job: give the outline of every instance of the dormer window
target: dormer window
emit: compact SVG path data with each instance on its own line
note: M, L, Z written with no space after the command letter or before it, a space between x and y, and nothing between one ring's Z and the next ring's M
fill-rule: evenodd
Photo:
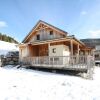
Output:
M40 35L39 34L36 36L37 40L40 40Z
M50 35L53 35L53 31L50 31Z

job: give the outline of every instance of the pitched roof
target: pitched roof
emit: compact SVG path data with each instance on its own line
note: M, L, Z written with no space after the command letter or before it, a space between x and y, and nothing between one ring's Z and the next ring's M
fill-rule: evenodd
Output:
M65 31L52 25L44 21L40 20L37 22L37 23L28 34L24 39L22 42L26 42L24 41L28 39L27 38L32 34L32 31L34 31L38 24L41 23L45 24L53 28L54 28L59 31L65 34L65 35L69 33Z

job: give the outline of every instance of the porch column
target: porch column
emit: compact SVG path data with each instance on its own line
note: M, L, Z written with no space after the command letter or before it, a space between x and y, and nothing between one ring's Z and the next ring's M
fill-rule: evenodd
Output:
M71 56L73 56L73 41L71 39L70 43L71 51Z
M50 54L49 56L50 52L50 43L48 43L48 63L50 66Z
M77 54L79 57L79 50L80 52L79 45L78 43L77 47L77 51L78 49Z
M50 43L48 43L48 56L51 56L49 55L50 49Z
M71 51L71 60L70 58L71 61L72 66L73 64L73 41L71 39L70 43Z
M76 63L79 63L79 43L77 46L77 54L76 59Z
M26 50L27 56L30 56L29 51L29 45L27 43Z
M86 52L88 51L84 50L85 54L86 57Z

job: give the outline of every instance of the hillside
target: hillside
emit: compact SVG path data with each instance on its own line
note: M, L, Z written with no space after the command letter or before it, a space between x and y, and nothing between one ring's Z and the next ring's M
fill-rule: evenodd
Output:
M15 51L13 50L17 51L16 50L18 51L18 46L17 45L19 44L11 43L3 41L0 40L0 55L5 54L9 51Z
M18 41L17 41L13 38L4 34L0 33L0 40L12 43L18 43Z

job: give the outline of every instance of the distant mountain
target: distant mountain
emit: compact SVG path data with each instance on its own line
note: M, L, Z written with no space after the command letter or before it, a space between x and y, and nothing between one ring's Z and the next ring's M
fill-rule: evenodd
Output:
M9 42L12 43L16 43L17 45L18 41L17 41L13 38L4 34L0 33L0 40L3 41Z

